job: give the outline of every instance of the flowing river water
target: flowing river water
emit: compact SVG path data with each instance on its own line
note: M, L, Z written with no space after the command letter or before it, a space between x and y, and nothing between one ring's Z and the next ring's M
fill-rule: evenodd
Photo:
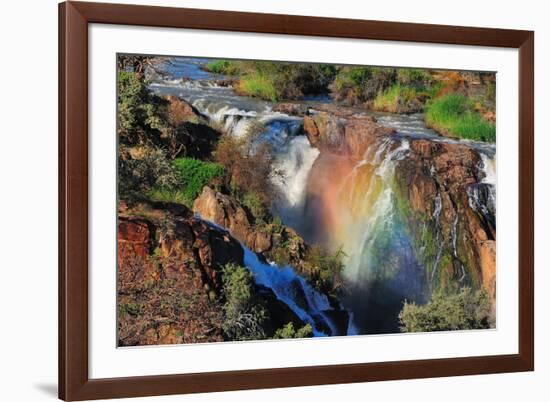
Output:
M494 144L454 140L442 137L425 126L422 115L374 114L380 124L394 128L397 132L370 146L361 161L323 161L317 148L312 147L302 130L304 118L273 112L273 103L236 94L231 87L216 84L221 77L204 71L200 68L208 60L187 58L174 60L166 68L167 76L153 75L150 88L161 95L175 95L191 103L196 109L228 134L241 138L259 123L265 127L258 140L267 142L272 146L275 158L272 180L278 192L271 209L286 225L292 227L310 244L319 243L333 249L341 248L346 256L344 262L345 292L340 301L342 307L350 313L347 335L398 332L396 318L404 300L422 303L430 299L429 284L431 279L415 256L414 244L399 213L392 186L396 163L408 156L411 141L422 139L437 142L459 142L468 145L480 155L484 175L479 184L468 188L470 206L494 221L495 217L496 160ZM261 260L245 246L245 264L254 275L257 283L268 288L298 316L313 327L316 337L338 333L330 317L331 305L325 295L319 293L290 267L280 267ZM434 219L438 220L441 212L441 201L439 193L435 201ZM302 101L313 110L320 103L331 100ZM315 163L321 166L315 175L310 174ZM437 269L439 255L431 268L432 275ZM323 172L323 163L327 164L327 170Z

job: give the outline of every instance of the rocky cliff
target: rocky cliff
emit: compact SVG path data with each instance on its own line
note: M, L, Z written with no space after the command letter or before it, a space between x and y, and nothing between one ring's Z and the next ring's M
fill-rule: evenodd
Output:
M183 205L161 203L120 206L118 223L118 309L119 346L208 342L229 340L223 331L224 314L223 309L224 294L222 277L224 266L229 263L243 266L243 250L239 242L225 230L217 228L196 216ZM254 286L252 290L263 298L270 319L265 322L265 336L272 336L276 330L291 322L298 328L305 325L286 305L277 299L271 290L260 286Z

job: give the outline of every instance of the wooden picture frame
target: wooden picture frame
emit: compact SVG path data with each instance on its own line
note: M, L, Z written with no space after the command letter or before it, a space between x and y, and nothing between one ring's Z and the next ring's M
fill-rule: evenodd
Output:
M534 32L528 31L372 21L160 7L94 3L66 2L59 5L59 398L66 400L76 400L129 397L329 384L526 371L534 370L534 79ZM319 366L101 379L90 379L88 373L88 74L88 25L92 23L215 30L412 42L502 47L519 49L519 250L519 354L506 355Z

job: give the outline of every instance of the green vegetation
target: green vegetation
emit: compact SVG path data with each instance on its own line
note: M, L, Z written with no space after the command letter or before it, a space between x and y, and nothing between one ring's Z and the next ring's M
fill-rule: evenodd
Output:
M496 139L496 129L494 125L482 119L480 115L474 109L474 105L465 96L458 94L447 94L428 103L426 109L426 123L430 126L437 130L452 136L473 140L494 142Z
M183 188L183 192L189 200L194 200L201 191L205 185L209 184L215 179L223 176L225 172L222 165L212 162L206 162L191 158L179 158L172 161L172 165L174 168L180 184Z
M273 157L270 147L265 143L252 149L252 140L250 136L243 139L239 139L227 134L222 136L213 155L215 161L225 168L224 185L234 197L244 204L255 217L261 221L267 222L269 218L269 209L272 199L273 189L270 178L272 171L272 163Z
M281 328L276 331L272 339L281 339L304 338L313 337L313 331L311 325L307 324L300 328L295 329L293 323L289 322L288 324Z
M253 289L254 283L253 277L249 270L235 264L226 264L222 269L223 293L225 301L223 305L224 320L222 326L225 334L229 340L253 340L266 339L264 327L267 320L268 313L260 299L258 298Z
M170 165L176 179L176 182L169 185L156 185L151 187L145 192L148 198L154 201L159 201L179 203L191 207L194 200L202 190L204 186L213 183L225 174L223 166L213 162L206 162L192 158L185 158L174 159Z
M228 75L234 75L238 74L241 70L240 66L240 62L227 60L215 60L206 64L205 69L210 72L217 74Z
M397 71L397 83L403 86L407 86L421 92L426 90L434 85L436 82L429 72L425 69L405 68L398 68Z
M163 116L163 110L166 106L167 102L163 99L151 93L148 89L143 77L136 73L125 71L119 71L117 84L118 90L118 120L117 131L119 138L119 143L125 145L135 145L150 142L168 129L168 125L165 116Z
M473 292L470 288L463 288L457 293L450 294L438 293L434 294L431 301L425 305L418 305L414 303L405 302L402 310L399 315L399 319L401 323L403 332L421 332L455 330L482 329L490 328L492 320L491 315L491 303L486 292L482 290Z
M123 145L119 145L118 174L118 186L119 196L126 199L135 198L148 192L155 188L173 189L178 183L175 171L166 156L163 150L151 146L147 146L130 149Z
M346 255L341 248L334 253L330 253L326 251L319 245L314 245L309 247L306 253L303 264L309 280L316 288L322 292L334 295L342 290L343 282L342 273L344 269L344 265L343 260Z
M275 86L273 79L264 74L259 72L255 72L244 76L240 79L235 90L245 95L257 97L268 100L275 101L279 100L279 95Z
M193 199L190 198L186 192L180 190L158 187L152 189L146 193L148 199L152 201L159 202L166 202L182 204L190 208L192 207Z
M213 68L220 72L223 71L236 73L238 70L239 80L236 86L236 91L244 95L253 96L273 101L278 101L284 99L299 99L305 96L328 92L328 87L336 73L336 66L317 64L305 64L262 61L248 61L238 62L218 61L215 65L207 67L211 72Z
M129 315L136 316L140 313L141 309L141 305L137 303L120 303L118 307L119 313L120 316Z
M331 88L333 95L337 101L341 101L351 105L358 105L372 100L396 81L396 73L395 69L378 67L341 67L338 71Z
M422 104L418 100L419 95L413 87L403 86L400 84L395 84L386 90L378 94L374 100L373 107L375 110L395 113L420 111L422 108Z
M257 223L268 223L271 219L271 215L268 208L261 198L257 193L253 192L246 192L241 199L242 205L246 207L251 213L254 217Z

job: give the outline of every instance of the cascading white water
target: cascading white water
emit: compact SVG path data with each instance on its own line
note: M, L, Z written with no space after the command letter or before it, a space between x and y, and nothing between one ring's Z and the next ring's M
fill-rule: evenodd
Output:
M469 205L472 209L480 214L484 217L485 221L490 223L494 228L495 224L496 194L496 158L484 152L478 152L481 159L480 169L483 173L483 177L480 182L469 186L467 190Z
M320 152L317 148L312 147L306 136L296 136L289 139L277 154L274 166L274 173L272 176L272 181L280 193L274 203L274 208L284 222L292 222L293 227L297 228L301 226L305 215L304 210L307 192L306 191L309 174L314 163Z
M479 154L481 158L482 162L482 169L486 176L482 179L482 182L487 184L496 185L496 160L495 156L491 157L484 153L480 152Z
M315 336L325 336L330 335L325 332L324 327L329 328L332 335L338 333L336 326L333 323L326 315L327 311L333 310L326 296L318 292L310 285L306 281L303 277L295 273L291 266L280 267L272 263L262 262L255 253L243 246L244 252L244 263L250 270L253 274L257 284L262 285L272 290L278 299L284 303L303 321L311 325Z
M345 232L340 235L343 240L343 250L348 256L344 272L346 279L352 282L358 282L370 276L369 270L376 269L375 264L369 260L378 238L394 231L392 216L395 212L392 182L396 162L403 159L407 154L409 147L409 141L405 139L397 140L387 139L368 149L363 160L357 163L340 188L340 195L343 199L347 199L347 208L342 211L342 218L344 223L342 227ZM373 174L361 176L362 170L372 170Z
M432 268L430 277L430 281L433 282L439 263L440 262L444 244L441 240L441 232L439 228L439 225L442 208L442 204L441 193L439 189L436 196L435 201L434 211L432 216L435 222L436 238L436 243L438 246L438 250ZM432 165L430 170L433 175L434 168Z

